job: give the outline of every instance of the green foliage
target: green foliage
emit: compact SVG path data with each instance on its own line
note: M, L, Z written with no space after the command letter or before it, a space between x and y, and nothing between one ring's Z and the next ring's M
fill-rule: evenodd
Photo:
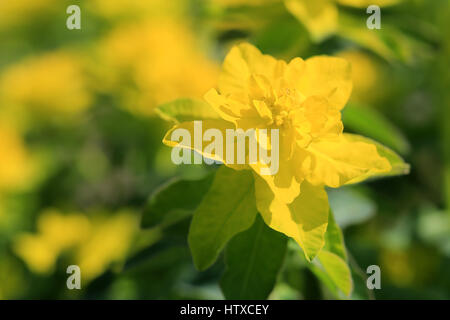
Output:
M342 233L339 227L335 222L332 212L330 211L327 231L325 235L326 241L325 247L320 251L316 259L309 266L311 270L328 288L336 297L341 297L342 292L346 297L350 296L353 287L353 283L350 268L347 262L347 256Z
M143 211L141 226L144 228L149 228L157 226L165 226L170 225L191 215L197 207L210 187L214 176L213 174L209 174L205 178L198 180L190 180L174 179L154 192Z
M156 113L164 119L170 121L177 123L202 119L217 119L218 115L214 111L207 103L200 100L190 99L180 99L164 104L155 109Z
M211 187L196 210L193 217L189 233L188 239L194 262L196 266L199 270L204 270L213 264L220 252L228 241L236 234L247 229L252 225L257 213L255 202L253 177L250 171L238 171L222 166L217 172Z
M287 237L284 235L275 231L267 226L261 217L257 216L253 225L251 228L236 235L228 244L225 251L225 258L226 270L220 282L222 291L226 299L266 299L274 287L278 274L283 263L287 247Z

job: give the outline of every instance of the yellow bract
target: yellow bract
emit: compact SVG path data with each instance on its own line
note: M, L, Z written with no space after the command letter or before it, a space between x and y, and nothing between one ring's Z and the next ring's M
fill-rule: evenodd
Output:
M319 56L304 60L296 58L288 63L263 54L252 45L245 43L232 48L225 59L217 90L212 89L205 95L205 99L223 120L213 120L218 130L232 127L244 129L279 129L280 164L278 173L271 175L260 175L260 169L266 165L261 162L249 165L255 172L256 201L258 209L269 226L295 239L304 250L308 258L313 258L323 246L329 210L327 197L324 187L338 187L349 183L358 182L370 176L391 170L391 166L387 159L380 156L375 145L363 138L355 139L343 133L340 111L345 105L350 95L352 87L350 66L344 59L324 56ZM182 123L175 126L169 133L176 128L184 128L192 132L192 123ZM175 146L168 133L164 141L167 145ZM207 157L203 150L197 150Z

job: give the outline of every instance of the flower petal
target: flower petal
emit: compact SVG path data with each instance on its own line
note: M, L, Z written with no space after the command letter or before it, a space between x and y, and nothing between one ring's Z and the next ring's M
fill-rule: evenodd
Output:
M259 127L263 120L258 113L256 109L237 100L220 94L214 89L211 89L205 94L204 98L208 103L220 116L223 119L234 123L236 127L246 130L250 128L254 128Z
M250 44L246 43L242 43L232 48L226 57L222 67L222 71L219 80L219 90L222 95L244 90L246 87L251 74L262 75L269 79L281 77L287 64L284 61L278 60L268 55L263 55L257 48Z
M259 162L258 163L249 165L255 172L259 176L263 179L272 192L276 195L280 202L287 204L292 202L300 193L300 185L303 181L297 179L295 173L295 169L291 167L290 162L284 162L279 165L278 173L272 174L263 174L263 170L269 171L269 166Z
M301 185L302 190L299 196L295 198L289 205L278 199L266 182L259 176L255 174L255 192L257 207L267 225L277 231L281 232L294 239L300 246L304 250L306 258L310 261L313 259L325 244L325 233L327 228L329 208L327 194L322 186L314 186L305 181Z
M304 173L308 181L315 185L325 184L330 187L338 187L353 181L361 181L361 178L369 176L374 173L390 172L391 166L386 158L380 156L375 145L367 142L359 141L350 138L343 134L334 139L321 140L314 142L305 150L299 152L304 154L302 158L301 169Z
M297 71L295 87L306 97L313 96L321 96L327 98L331 106L339 110L343 108L349 99L352 89L351 68L349 63L345 60L341 58L322 56L316 56L306 60L304 68L297 67L290 72L295 73L296 69ZM290 79L295 78L291 74Z

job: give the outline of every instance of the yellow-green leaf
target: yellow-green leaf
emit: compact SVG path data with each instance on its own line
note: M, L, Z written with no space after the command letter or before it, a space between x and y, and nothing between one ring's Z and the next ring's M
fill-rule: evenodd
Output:
M211 187L196 210L191 224L188 239L195 266L200 270L204 270L213 264L226 243L236 234L247 229L253 224L257 211L255 204L254 186L252 174L248 171L238 171L222 166L217 172Z
M166 120L178 123L197 120L210 119L218 119L219 116L210 105L205 102L201 100L191 99L177 99L177 100L164 104L155 109L155 112L161 117Z
M341 257L336 254L326 250L322 250L318 255L314 262L315 266L312 271L328 286L330 290L334 292L338 296L340 294L335 290L338 289L348 297L351 293L353 288L353 283L350 269L347 263Z
M404 161L400 156L390 149L377 142L373 140L359 135L353 134L345 134L346 138L351 141L357 141L369 143L373 144L376 146L378 154L388 160L392 168L389 172L378 173L376 172L369 172L365 175L359 177L348 182L349 183L356 183L364 180L370 178L375 178L409 174L410 169L410 165L404 162Z

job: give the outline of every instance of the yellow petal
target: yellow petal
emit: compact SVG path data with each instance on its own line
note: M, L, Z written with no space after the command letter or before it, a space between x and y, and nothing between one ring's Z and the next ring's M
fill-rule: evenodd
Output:
M303 95L307 97L316 95L327 98L331 106L340 110L345 106L350 96L352 89L351 68L349 63L345 60L341 58L322 56L318 56L307 59L305 62L305 68L300 72L298 72L296 87Z
M338 11L335 4L329 0L285 0L285 4L287 8L308 30L315 41L319 42L333 33L337 30L338 22Z
M268 55L263 55L257 48L250 44L246 43L242 43L232 48L226 57L223 64L221 74L219 80L219 90L221 94L227 94L243 90L247 87L249 78L253 74L262 75L269 79L277 78L282 76L286 65L285 61L280 61Z
M283 162L280 156L281 163L279 165L278 171L274 174L262 174L262 169L268 169L268 166L260 162L253 164L249 165L256 173L259 176L263 179L272 192L275 194L279 201L286 204L292 202L300 193L300 185L302 180L297 179L295 173L295 169L291 165L290 161Z
M317 141L310 144L306 151L298 151L304 153L301 166L307 180L316 185L324 184L331 187L338 187L353 181L361 181L361 178L366 177L373 173L387 172L391 170L391 166L386 158L380 156L375 145L365 142L349 139L346 134L342 134L337 138Z
M223 119L234 123L238 128L242 128L246 130L250 128L254 128L259 127L262 121L262 120L256 109L237 100L220 94L214 89L210 89L205 95L205 99L220 116Z
M324 236L327 228L329 208L327 194L322 186L314 186L305 181L301 185L302 190L299 196L295 198L291 204L287 204L277 198L268 185L260 176L254 174L255 178L255 192L257 207L267 225L277 231L281 232L294 239L304 251L307 259L312 260L325 244Z

